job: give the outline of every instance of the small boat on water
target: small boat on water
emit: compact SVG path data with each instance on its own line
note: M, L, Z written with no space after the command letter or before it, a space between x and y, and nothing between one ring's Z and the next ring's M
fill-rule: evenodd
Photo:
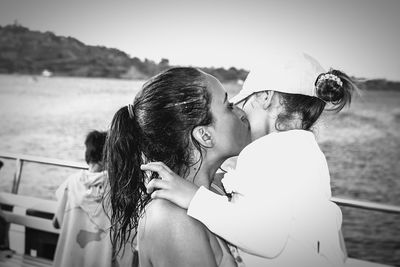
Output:
M53 76L53 73L50 71L46 69L44 69L41 74L42 77L49 78Z
M41 157L4 153L0 152L0 158L10 160L14 160L16 167L11 190L11 193L4 192L0 192L0 215L6 219L10 224L9 233L9 241L10 249L16 252L0 256L0 267L35 266L52 266L58 237L60 230L53 227L52 219L56 211L57 205L56 201L36 197L24 196L18 194L19 188L21 181L24 162L30 162L66 168L83 169L88 169L87 165L83 163L73 162ZM400 207L391 205L387 205L362 201L334 197L332 200L341 206L345 206L357 208L391 213L400 214ZM380 264L353 258L349 258L346 262L346 266L353 267L389 267L389 265Z

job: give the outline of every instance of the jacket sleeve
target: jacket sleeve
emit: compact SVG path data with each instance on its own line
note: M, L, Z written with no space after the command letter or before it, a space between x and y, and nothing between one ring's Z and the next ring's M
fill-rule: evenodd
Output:
M286 175L291 175L292 169L288 168L286 159L287 153L282 152L266 153L272 145L259 142L250 145L243 150L237 160L236 169L223 180L225 186L225 179L229 179L231 188L235 192L231 201L226 197L215 194L205 188L200 188L195 195L189 206L188 215L202 222L210 230L247 253L268 258L273 258L279 255L285 247L288 239L292 221L292 195L288 189Z
M285 246L287 241L290 227L290 217L286 211L284 211L282 205L264 203L261 205L245 200L234 202L230 202L226 197L218 195L210 191L202 186L197 192L191 202L188 211L188 215L200 221L213 232L244 251L257 256L272 258L278 256Z

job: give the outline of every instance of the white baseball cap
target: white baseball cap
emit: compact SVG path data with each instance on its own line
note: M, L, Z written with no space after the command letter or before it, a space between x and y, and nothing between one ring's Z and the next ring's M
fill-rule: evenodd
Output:
M237 95L230 99L230 102L237 104L254 93L270 90L275 91L293 94L298 94L312 96L316 97L315 82L319 75L326 72L316 59L304 53L293 53L277 58L264 58L259 65L252 68L243 84L243 88Z

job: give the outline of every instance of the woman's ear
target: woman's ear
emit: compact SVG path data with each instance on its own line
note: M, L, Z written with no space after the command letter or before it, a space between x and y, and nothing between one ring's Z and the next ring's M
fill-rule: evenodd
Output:
M206 126L197 126L193 129L192 133L193 137L203 146L209 148L213 147L213 143L212 136L209 130Z

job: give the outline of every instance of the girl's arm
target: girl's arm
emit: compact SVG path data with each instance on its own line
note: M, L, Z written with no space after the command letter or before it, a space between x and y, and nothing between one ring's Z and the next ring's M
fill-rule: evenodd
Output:
M165 164L159 163L151 163L142 166L142 170L145 170L157 172L162 179L153 179L147 186L148 193L152 193L152 198L163 198L171 201L184 208L188 208L188 215L204 223L210 230L241 249L251 254L264 257L272 258L278 256L285 246L287 241L290 228L291 219L290 208L290 198L281 193L276 198L271 192L264 195L259 195L255 192L262 192L259 190L255 190L254 196L248 196L233 203L229 201L227 197L221 196L210 191L202 187L199 189L191 183L181 178L170 170ZM256 187L261 185L253 185Z
M266 196L262 202L256 199L239 199L235 202L230 202L226 197L218 195L210 191L202 186L197 192L190 203L187 214L205 224L210 230L247 253L262 257L273 258L279 255L282 251L287 241L290 229L291 218L290 213L290 204L288 201L269 198Z

